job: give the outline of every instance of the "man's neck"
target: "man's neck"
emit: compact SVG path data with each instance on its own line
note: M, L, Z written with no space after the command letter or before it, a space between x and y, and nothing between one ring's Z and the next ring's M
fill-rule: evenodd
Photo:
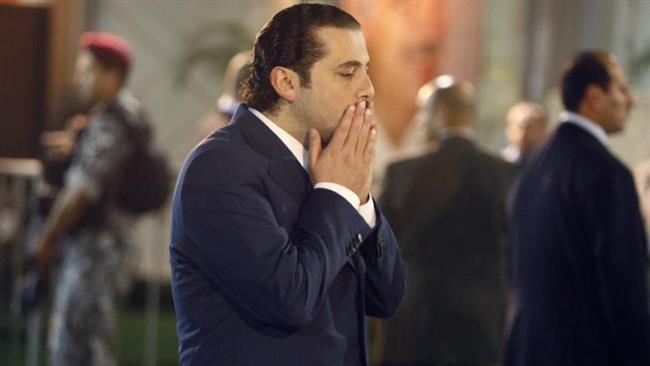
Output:
M121 90L117 89L118 90L114 90L108 91L106 92L101 95L99 95L93 103L94 108L101 107L107 105L111 103L118 98Z
M466 125L460 126L450 126L444 127L438 130L436 134L438 140L444 140L450 137L461 137L466 139L470 139L470 140L475 138L475 132L470 126Z
M303 167L307 168L308 161L307 150L302 142L299 141L286 130L273 121L270 117L277 119L277 115L273 114L267 115L259 111L249 107L250 112L254 114L263 123L276 135L289 150Z
M279 112L273 113L269 111L264 111L262 114L293 137L298 141L302 143L306 150L308 147L308 130L295 118L287 113Z
M595 113L590 110L586 108L581 108L576 112L572 112L580 115L586 118L595 124L601 127L608 134L601 121L600 122L599 114Z

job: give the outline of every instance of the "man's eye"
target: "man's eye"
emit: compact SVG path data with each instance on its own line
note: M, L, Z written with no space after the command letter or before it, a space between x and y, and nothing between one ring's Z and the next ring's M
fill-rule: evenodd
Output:
M354 74L355 73L351 73L352 72L348 73L340 73L341 76L345 78L352 78Z

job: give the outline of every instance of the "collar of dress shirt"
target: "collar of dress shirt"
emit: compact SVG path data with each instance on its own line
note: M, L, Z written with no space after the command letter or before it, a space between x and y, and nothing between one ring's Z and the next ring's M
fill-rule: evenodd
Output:
M577 125L585 130L594 136L598 140L606 147L608 146L608 138L603 128L591 120L579 114L567 111L563 111L558 118L565 123L571 123Z
M476 132L470 128L466 127L448 127L440 129L436 134L436 136L440 142L448 138L453 137L462 137L471 140L475 139Z
M300 142L279 126L272 121L258 110L249 107L249 111L262 121L283 143L287 147L304 169L308 169L308 152Z

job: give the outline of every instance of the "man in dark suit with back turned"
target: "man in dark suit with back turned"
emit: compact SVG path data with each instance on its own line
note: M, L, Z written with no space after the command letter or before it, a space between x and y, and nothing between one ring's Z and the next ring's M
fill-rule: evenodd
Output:
M367 73L369 58L359 23L352 16L333 6L317 4L299 4L280 11L260 31L255 42L250 78L244 83L244 100L229 125L209 136L190 153L180 172L173 201L171 250L172 284L177 319L181 365L276 366L358 366L367 364L364 316L388 317L396 311L405 287L405 270L391 228L369 195L376 135L372 104L374 90Z
M611 365L650 365L650 335L645 276L646 255L645 237L632 176L627 168L609 152L607 135L622 131L633 103L624 73L613 57L605 52L591 51L578 54L565 67L562 80L562 100L566 110L560 117L562 122L547 142L531 156L513 190L510 241L513 250L514 282L519 294L520 302L506 350L506 366Z
M494 365L499 359L505 309L505 270L504 266L505 220L505 193L513 167L499 158L483 150L477 145L472 127L475 107L474 88L469 82L442 75L421 89L422 112L425 116L430 140L438 139L439 148L432 152L396 163L389 167L385 188L381 201L386 215L394 226L410 276L404 301L394 318L387 322L383 365L415 366L432 365Z

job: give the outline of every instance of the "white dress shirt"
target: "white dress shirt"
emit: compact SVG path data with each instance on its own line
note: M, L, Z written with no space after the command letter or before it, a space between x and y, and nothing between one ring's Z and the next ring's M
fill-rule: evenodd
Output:
M376 224L376 216L374 202L371 196L366 203L361 206L359 197L351 190L339 184L331 182L318 182L313 189L328 189L340 195L355 208L370 227L373 228ZM249 107L249 111L255 115L259 119L276 135L289 150L304 169L308 171L308 165L309 157L308 152L300 142L256 109Z
M602 127L591 120L579 114L567 111L563 111L559 116L560 120L564 123L571 123L578 126L582 128L592 135L606 147L608 146L608 138L606 133Z

